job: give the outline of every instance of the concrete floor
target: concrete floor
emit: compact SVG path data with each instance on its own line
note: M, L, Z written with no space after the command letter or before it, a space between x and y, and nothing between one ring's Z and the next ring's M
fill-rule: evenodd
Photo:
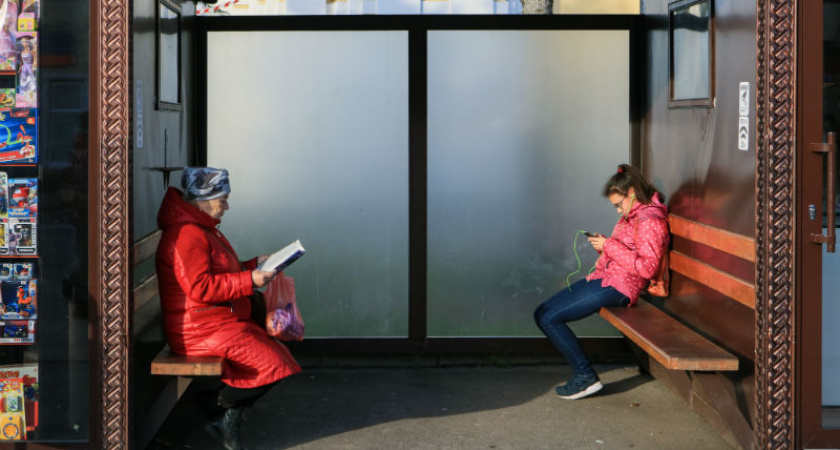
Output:
M243 426L243 442L250 450L277 449L314 450L485 449L518 450L562 449L725 450L733 448L714 432L677 397L648 375L638 373L637 366L596 366L606 387L593 397L569 402L554 396L554 386L565 381L570 372L565 364L505 367L375 368L329 368L311 369L281 382L255 405ZM194 384L172 412L148 450L185 449L223 449L203 429L203 418L188 397L198 385Z

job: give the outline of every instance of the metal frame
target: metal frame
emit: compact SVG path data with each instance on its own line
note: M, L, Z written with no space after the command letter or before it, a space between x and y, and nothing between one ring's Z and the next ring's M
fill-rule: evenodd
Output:
M407 338L333 339L312 339L294 347L299 351L321 352L336 349L351 353L503 353L510 352L558 355L542 338L489 337L485 338L440 338L427 336L427 303L426 299L427 267L426 251L427 217L427 141L426 137L427 103L427 32L433 30L628 30L630 38L630 83L628 120L631 120L630 147L631 159L638 159L640 139L639 128L644 77L639 75L639 68L644 68L641 17L635 15L583 16L560 15L556 16L334 16L224 17L200 16L195 19L196 63L197 74L207 73L207 37L209 32L226 31L266 31L403 30L408 32L409 98L409 319ZM196 81L196 110L198 164L206 164L207 94L206 77L199 75ZM593 355L597 361L616 361L627 348L621 337L611 338L584 338L584 345L598 349Z

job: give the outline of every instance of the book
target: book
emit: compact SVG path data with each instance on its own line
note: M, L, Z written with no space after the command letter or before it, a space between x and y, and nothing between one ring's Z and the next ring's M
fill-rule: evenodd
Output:
M293 263L298 259L305 254L305 250L298 239L290 244L273 254L260 265L256 268L259 270L279 272L282 271Z

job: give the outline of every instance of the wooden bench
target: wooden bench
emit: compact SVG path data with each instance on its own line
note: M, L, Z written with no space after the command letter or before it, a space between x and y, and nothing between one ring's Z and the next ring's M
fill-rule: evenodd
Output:
M224 360L220 357L189 357L173 353L163 340L160 349L150 363L150 374L154 376L170 376L171 378L159 393L149 408L143 415L143 419L138 426L137 447L144 448L153 437L177 402L181 398L193 379L198 376L220 376ZM162 233L158 230L135 243L133 263L135 270L140 266L145 276L133 287L134 298L133 310L136 318L142 316L148 321L156 321L151 326L161 328L157 277L154 270L154 257ZM148 359L141 364L147 364Z
M152 361L151 368L151 373L155 375L172 375L182 377L209 376L221 376L224 358L220 357L205 357L185 356L171 352L169 347L165 346Z
M650 303L640 299L636 306L629 308L602 308L599 314L666 369L693 371L738 371L738 358L718 346ZM755 305L755 288L753 284L677 251L670 250L670 269L754 309ZM669 220L672 235L705 245L755 263L755 247L753 239L671 214Z

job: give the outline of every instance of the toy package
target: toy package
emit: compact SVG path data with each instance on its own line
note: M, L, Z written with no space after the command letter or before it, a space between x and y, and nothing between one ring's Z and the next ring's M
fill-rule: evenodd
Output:
M4 111L0 110L0 163L32 163L37 162L37 109L13 109ZM2 96L2 83L0 83L0 96ZM4 78L0 75L0 81Z
M24 393L24 382L22 378L4 378L0 380L0 440L21 440L26 439L26 431Z
M14 73L16 69L17 52L13 35L10 33L0 31L0 72Z
M6 219L8 216L8 178L6 172L0 172L0 219Z
M0 254L19 255L37 255L37 225L35 219L19 219L11 218L6 223L6 247L0 247Z
M29 262L23 263L19 262L11 264L13 267L13 280L22 281L28 281L34 278L33 263Z
M38 425L38 412L40 391L39 386L39 366L36 364L21 364L23 365L4 366L0 366L0 380L5 379L15 379L20 378L23 382L23 390L26 431L34 431Z
M8 109L14 107L16 103L16 77L12 74L0 73L0 108Z
M27 281L14 280L8 281L0 281L0 320L9 320L32 319L37 318L37 280L32 279Z
M14 105L18 108L33 108L37 107L37 84L38 56L37 33L18 33L16 37L15 44L17 55L17 80Z
M37 30L38 23L40 12L40 0L22 0L21 3L17 21L17 30L23 32L29 32Z
M0 321L0 344L31 344L35 343L36 325L36 320L7 320L5 321Z
M8 220L0 220L0 255L9 255L11 251L7 244Z
M13 218L34 218L37 216L38 194L38 182L37 178L17 178L8 180L9 203L8 210L8 217Z
M17 22L18 20L18 0L0 0L0 32L12 33L16 31L18 26Z

